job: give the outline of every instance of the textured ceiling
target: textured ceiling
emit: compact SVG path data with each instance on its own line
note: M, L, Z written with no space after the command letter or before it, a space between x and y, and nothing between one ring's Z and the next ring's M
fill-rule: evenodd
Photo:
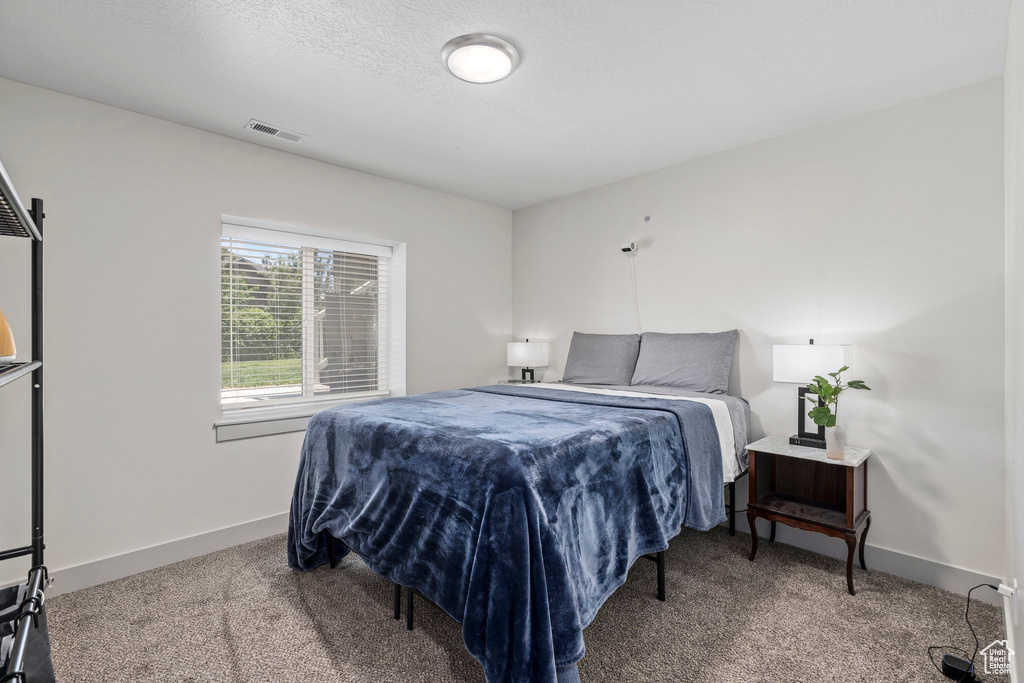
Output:
M1001 75L1010 0L325 0L286 2L278 0L3 0L0 4L0 76L10 78L241 139L510 208L517 208L733 147ZM476 86L451 77L440 62L439 51L448 39L469 32L491 32L514 43L523 57L519 71L500 83ZM311 136L296 145L243 130L251 117Z

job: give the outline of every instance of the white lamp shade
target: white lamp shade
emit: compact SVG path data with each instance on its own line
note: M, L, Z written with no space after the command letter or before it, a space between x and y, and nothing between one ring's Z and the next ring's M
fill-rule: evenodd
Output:
M852 362L852 345L826 345L809 344L805 345L773 345L773 381L783 383L809 384L817 376L825 376L845 366L850 366Z
M513 342L507 344L507 364L511 367L546 367L548 364L549 344L545 342Z

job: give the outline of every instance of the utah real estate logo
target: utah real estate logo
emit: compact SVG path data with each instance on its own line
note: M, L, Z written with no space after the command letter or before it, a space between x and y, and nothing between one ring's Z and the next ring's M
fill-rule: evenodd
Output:
M1014 651L1008 647L1007 640L996 640L980 652L984 659L984 672L987 674L996 674L1009 675L1011 670L1012 659L1014 655Z

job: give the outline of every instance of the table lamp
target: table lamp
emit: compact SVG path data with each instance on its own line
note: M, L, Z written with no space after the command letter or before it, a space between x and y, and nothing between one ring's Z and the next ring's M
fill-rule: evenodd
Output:
M527 338L526 342L512 342L507 344L507 366L512 367L522 367L522 381L531 381L535 380L534 367L546 367L548 363L549 346L548 342L530 342Z
M806 415L809 410L805 396L808 392L807 385L813 381L815 376L827 376L845 366L850 366L852 361L852 345L815 345L812 338L807 345L773 345L773 381L783 383L794 383L803 385L798 389L798 433L790 438L791 444L825 449L825 430L823 426L818 426L816 431L808 432L806 428Z

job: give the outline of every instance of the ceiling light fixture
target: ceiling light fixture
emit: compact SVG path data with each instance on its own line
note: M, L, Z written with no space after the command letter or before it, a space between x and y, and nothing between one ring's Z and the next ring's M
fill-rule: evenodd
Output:
M513 45L503 39L487 34L475 33L457 37L447 42L441 50L442 59L449 72L457 78L472 83L492 83L506 78L518 67L520 60L518 52Z

